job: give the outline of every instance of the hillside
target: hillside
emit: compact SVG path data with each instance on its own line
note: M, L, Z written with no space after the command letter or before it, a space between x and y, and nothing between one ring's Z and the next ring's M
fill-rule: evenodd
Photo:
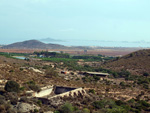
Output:
M127 70L133 74L141 74L146 73L144 72L150 73L150 49L143 49L145 50L140 50L127 55L119 58L119 57L115 59L104 64L103 67L114 70L119 71L122 69L123 69Z
M58 49L62 48L60 49L66 48L68 48L62 45L56 44L46 44L42 42L35 40L27 40L29 41L18 42L1 47L4 49Z
M79 74L79 71L69 68L70 67L74 68L72 64L79 66L82 68L84 67L73 62L66 62L70 65L66 65L65 62L59 61L61 62L54 62L38 60L39 59L22 60L11 58L5 57L0 55L0 92L1 90L0 97L0 101L1 103L0 108L0 113L2 113L2 110L6 113L8 106L12 106L9 113L15 113L14 110L19 111L18 109L14 109L14 106L17 106L21 104L25 104L29 106L29 108L33 104L39 107L39 112L55 111L59 111L66 106L66 102L70 104L74 107L76 107L79 112L77 113L90 113L90 112L82 112L85 111L85 106L88 107L86 110L91 110L92 113L101 113L102 110L108 111L111 109L106 109L110 106L115 111L117 107L119 112L122 108L123 111L132 112L132 110L141 111L148 111L150 108L150 101L149 87L150 81L149 77L142 77L139 79L133 79L132 81L128 81L122 78L102 78L94 76L90 76ZM41 94L46 89L42 90L46 86L48 91L53 87L54 90L57 87L64 89L76 88L78 89L74 89L78 92L72 92L73 90L62 93L59 95L54 92L46 96L42 96L38 97L35 96L36 92L33 93L35 95L30 95L31 93L29 93L31 90L36 91ZM12 80L19 83L20 87L18 92L10 92L4 88L5 84L12 82ZM140 52L136 52L119 59L127 59L139 57L149 57L149 51L145 50ZM68 70L68 74L63 74L62 72L64 68ZM92 68L94 68L90 66L86 66L87 70ZM67 93L63 98L58 96L63 95ZM59 98L50 98L56 96ZM82 89L82 92L79 91L79 89ZM141 78L142 82L139 82ZM48 86L51 86L49 90ZM73 93L75 95L69 95ZM99 105L101 107L95 107ZM142 83L144 80L145 84ZM59 112L62 113L67 113L65 112ZM68 112L71 113L76 113L74 112ZM10 88L14 88L14 86ZM104 103L104 107L102 106ZM51 68L54 67L56 68ZM148 112L143 112L146 113Z

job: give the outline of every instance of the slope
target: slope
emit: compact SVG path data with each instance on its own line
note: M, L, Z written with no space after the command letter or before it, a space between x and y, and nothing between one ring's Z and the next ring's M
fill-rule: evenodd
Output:
M146 73L144 72L150 73L150 49L143 49L145 50L140 50L127 55L119 58L119 57L115 59L105 63L103 66L104 68L111 69L117 71L123 70L121 69L127 70L133 74L141 74Z

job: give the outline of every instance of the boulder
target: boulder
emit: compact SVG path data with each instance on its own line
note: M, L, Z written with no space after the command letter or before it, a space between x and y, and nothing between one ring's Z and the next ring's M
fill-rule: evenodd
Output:
M55 113L51 111L46 111L48 112L43 112L46 113Z

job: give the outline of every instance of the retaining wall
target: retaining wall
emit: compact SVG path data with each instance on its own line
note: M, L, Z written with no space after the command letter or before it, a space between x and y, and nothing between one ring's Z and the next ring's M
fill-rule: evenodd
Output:
M53 90L53 86L49 86L41 88L41 91L39 92L30 91L26 92L29 93L33 96L31 97L42 97L47 96L51 94Z
M72 97L80 95L86 95L86 91L82 88L79 88L75 89L71 91L70 91L60 94L47 98L50 99L59 97L63 97L61 98L66 97Z

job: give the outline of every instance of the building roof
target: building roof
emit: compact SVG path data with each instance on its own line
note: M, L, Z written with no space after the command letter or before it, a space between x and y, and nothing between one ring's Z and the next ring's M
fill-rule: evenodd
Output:
M107 73L97 72L86 72L87 74L96 75L101 75L106 76L111 75Z

